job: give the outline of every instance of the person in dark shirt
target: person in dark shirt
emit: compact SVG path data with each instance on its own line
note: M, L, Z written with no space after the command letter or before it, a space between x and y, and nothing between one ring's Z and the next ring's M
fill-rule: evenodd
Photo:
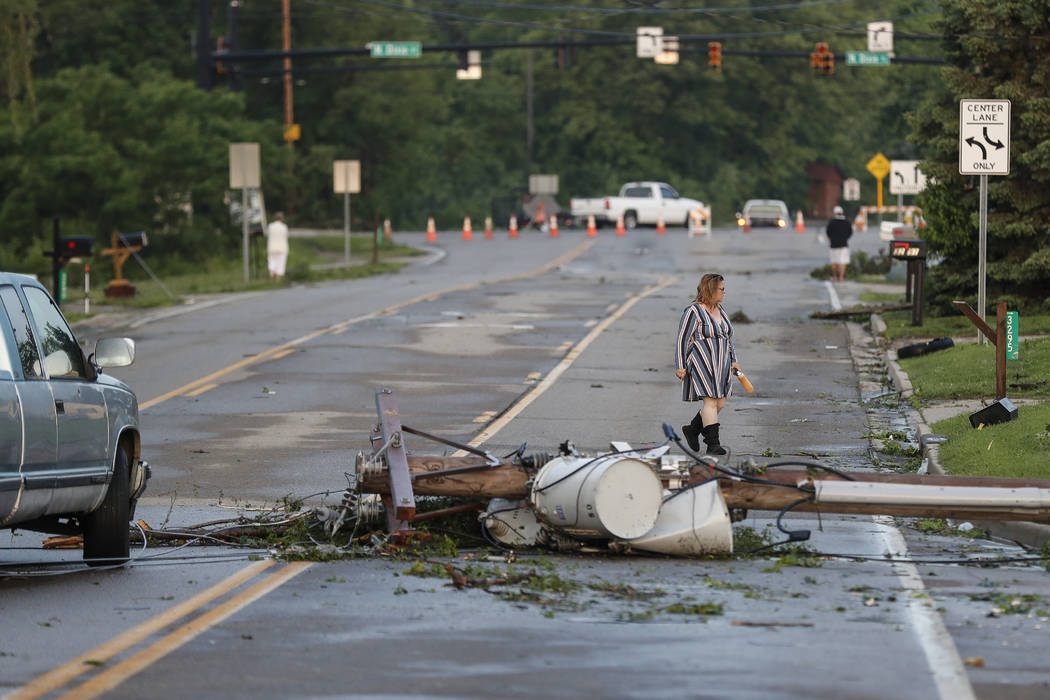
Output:
M826 234L829 241L832 281L844 281L846 269L850 262L850 254L848 242L852 234L852 226L845 218L842 206L835 206L833 210L833 218L827 223Z

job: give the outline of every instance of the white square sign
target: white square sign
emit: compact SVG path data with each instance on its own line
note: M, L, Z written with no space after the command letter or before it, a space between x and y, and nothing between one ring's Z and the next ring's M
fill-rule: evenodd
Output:
M663 31L662 27L637 27L637 37L636 56L639 58L654 58L663 52Z
M868 51L873 52L877 52L888 53L893 51L893 22L872 22L867 24Z
M965 175L1008 175L1010 168L1010 118L1011 104L1010 100L987 100L965 99L960 101L959 160L959 173Z
M919 168L919 161L913 160L892 160L889 177L889 192L893 194L912 195L920 193L926 187L926 178Z

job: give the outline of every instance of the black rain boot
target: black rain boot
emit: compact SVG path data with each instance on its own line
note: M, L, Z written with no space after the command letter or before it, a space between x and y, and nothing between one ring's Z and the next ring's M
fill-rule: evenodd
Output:
M719 436L720 423L714 423L703 428L702 432L707 448L706 454L715 455L727 455L727 450L720 445Z
M702 422L699 411L692 420L690 424L682 426L682 432L691 450L695 452L699 451L700 447L699 442L699 436L703 433Z

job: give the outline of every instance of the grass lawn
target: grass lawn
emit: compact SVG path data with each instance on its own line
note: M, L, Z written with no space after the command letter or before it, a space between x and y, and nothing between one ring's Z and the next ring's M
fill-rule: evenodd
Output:
M947 399L992 398L995 390L995 349L990 345L966 344L918 357L899 360L900 364L911 380L917 399ZM1007 395L1011 397L1035 397L1050 398L1050 338L1022 339L1018 351L1019 360L1007 360Z
M1050 403L1030 406L1019 406L1016 420L975 430L970 425L966 414L941 421L931 426L934 431L948 436L948 440L939 446L939 457L946 470L955 475L1043 479L1050 479Z
M911 310L885 312L882 317L887 326L885 337L891 340L898 338L921 338L952 337L956 339L960 336L976 338L978 330L971 321L961 313L942 317L931 317L925 314L923 326L911 326ZM1021 315L1019 321L1020 331L1026 335L1041 335L1050 334L1050 315ZM994 328L996 318L994 312L984 319Z
M134 259L129 259L123 266L124 275L136 288L136 296L122 299L104 297L104 287L113 273L109 259L95 260L90 299L92 306L119 306L141 308L174 305L184 297L205 294L238 292L280 288L292 282L309 282L336 279L352 279L397 271L406 263L390 259L423 254L419 250L403 245L386 243L379 248L379 263L371 263L373 242L372 236L351 236L351 266L315 270L312 266L341 262L344 258L344 237L340 235L289 239L290 250L285 281L277 283L269 280L263 251L261 260L253 260L252 280L246 283L243 279L243 259L240 254L223 257L214 257L202 262L191 271L167 272L162 270L155 272L163 286L152 279ZM67 315L72 322L86 316L81 312L84 297L82 276L71 275L66 302L71 309ZM152 267L157 263L144 254L145 263Z

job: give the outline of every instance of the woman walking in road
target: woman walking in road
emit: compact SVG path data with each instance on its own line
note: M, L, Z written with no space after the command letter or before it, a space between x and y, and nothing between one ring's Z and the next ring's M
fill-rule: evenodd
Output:
M709 273L703 275L698 285L696 298L683 312L678 329L675 359L676 375L683 383L682 400L691 402L702 401L703 405L688 425L682 426L682 431L691 449L699 451L699 437L702 436L707 446L707 454L723 455L728 453L720 444L718 414L724 407L731 390L731 371L739 371L733 341L733 327L721 303L725 295L725 283L722 275Z

